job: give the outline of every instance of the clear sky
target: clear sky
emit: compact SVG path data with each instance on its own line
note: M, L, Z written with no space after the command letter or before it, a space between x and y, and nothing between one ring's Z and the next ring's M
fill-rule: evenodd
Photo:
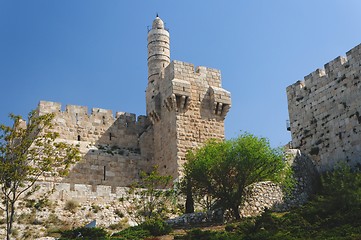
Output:
M141 115L145 115L145 92L147 81L147 29L158 12L171 32L171 59L219 69L222 73L223 87L232 92L232 107L226 119L226 138L233 138L243 130L269 139L274 147L286 144L291 138L285 124L288 117L286 87L333 59L361 43L361 0L246 0L185 0L179 1L163 0L106 0L65 0L61 1L41 0L0 0L0 122L9 124L8 116L10 112L24 116L42 100L61 102L63 106L71 104L110 109L114 111L132 112Z

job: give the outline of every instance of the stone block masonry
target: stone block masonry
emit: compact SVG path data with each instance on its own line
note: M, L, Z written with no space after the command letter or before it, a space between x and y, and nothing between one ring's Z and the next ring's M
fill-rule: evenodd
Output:
M175 179L182 175L182 169L187 151L198 147L207 140L212 138L219 139L224 139L224 120L231 106L231 94L221 87L221 75L219 70L203 67L199 67L195 68L193 64L179 61L170 61L169 32L164 27L163 21L158 17L153 21L152 29L148 33L148 84L146 92L147 114L152 123L154 151L153 163L159 166L160 173L164 175L171 175Z
M59 133L61 139L81 141L91 142L99 144L103 144L127 148L139 149L138 142L138 137L150 124L150 123L145 116L139 116L136 122L136 115L131 113L117 112L115 116L113 116L112 112L113 111L99 108L92 108L90 115L86 106L67 105L65 111L61 111L61 104L54 102L40 101L37 111L38 110L38 114L55 113L54 126L54 130Z
M346 53L346 57L338 57L329 63L325 64L324 69L318 69L305 77L303 81L299 81L287 87L288 106L293 148L298 148L305 154L309 155L316 164L319 171L331 170L338 161L347 162L353 165L361 163L361 102L361 45L358 45Z
M50 174L42 180L69 183L73 186L76 184L86 184L91 185L95 188L100 185L110 186L113 189L119 186L128 186L135 182L139 177L140 171L145 171L149 170L152 153L152 148L145 143L141 143L140 137L150 125L150 123L145 116L139 116L137 121L135 114L121 112L117 112L114 117L111 110L95 108L88 114L88 107L70 105L66 106L65 111L61 111L61 103L41 101L37 109L38 114L54 113L55 116L53 120L54 130L59 133L59 141L63 141L78 146L84 158L72 168L69 175L63 179L53 179ZM143 151L140 150L143 145Z
M221 87L221 75L219 70L203 67L194 68L193 64L177 61L170 61L170 39L168 30L164 28L164 22L158 17L153 21L152 28L148 33L148 84L146 92L146 100L147 116L140 116L136 118L135 114L118 112L114 116L111 110L92 108L89 114L87 106L68 105L63 112L60 103L43 101L40 102L37 110L39 114L54 113L54 130L60 134L60 140L72 143L79 146L84 158L72 168L69 176L63 179L51 179L51 176L46 176L44 180L70 183L71 188L76 184L90 185L94 188L100 185L109 186L113 189L130 185L138 179L140 171L148 171L154 166L158 166L159 172L163 175L171 175L175 179L181 176L187 151L196 148L210 138L224 139L224 120L231 106L231 97L229 92Z

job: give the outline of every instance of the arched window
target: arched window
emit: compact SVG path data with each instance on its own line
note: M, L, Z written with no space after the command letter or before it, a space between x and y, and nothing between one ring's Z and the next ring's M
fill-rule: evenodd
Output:
M81 141L81 138L79 134L77 137L78 142L79 141Z

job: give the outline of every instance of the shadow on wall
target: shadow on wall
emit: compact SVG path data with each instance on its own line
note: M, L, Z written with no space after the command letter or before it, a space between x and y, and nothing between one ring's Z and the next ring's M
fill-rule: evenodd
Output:
M118 113L114 121L109 124L104 116L101 118L100 127L96 127L98 132L91 132L90 127L83 126L77 124L75 127L78 134L73 142L78 146L84 155L83 159L74 166L67 177L65 177L61 182L70 183L70 190L74 192L75 184L83 184L92 186L92 191L95 192L98 185L111 186L113 192L118 187L125 187L130 185L138 179L141 170L147 171L152 164L152 130L149 122L145 116L139 116L137 122L134 114L122 113ZM96 134L99 138L95 142L89 141L88 133L83 133L90 131L92 135Z

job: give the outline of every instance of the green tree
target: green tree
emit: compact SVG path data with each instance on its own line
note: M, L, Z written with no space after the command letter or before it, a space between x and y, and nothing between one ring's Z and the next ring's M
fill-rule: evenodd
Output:
M194 196L203 199L207 196L212 198L213 202L217 202L222 208L230 210L235 219L240 219L239 207L243 199L245 188L253 183L269 180L287 186L292 186L291 170L284 160L282 152L278 149L271 148L267 139L263 138L259 138L251 134L245 133L235 139L222 141L211 140L198 150L188 152L185 167L185 181L189 181L192 186L192 192ZM186 186L188 183L182 184Z
M133 220L139 224L145 221L152 219L164 219L169 211L172 201L175 200L175 192L173 188L169 188L172 180L172 176L163 176L158 173L157 167L153 167L155 168L149 173L143 171L140 175L140 181L132 185L127 192L125 196L120 199L128 214Z
M53 114L47 114L39 116L35 110L29 113L27 124L20 116L10 114L10 117L13 122L13 127L0 124L0 185L3 202L2 207L6 215L6 227L7 239L10 239L16 208L16 204L22 194L31 190L35 183L44 173L48 173L54 176L63 176L67 174L70 166L80 159L79 150L72 146L63 142L55 141L59 134L52 130L52 124Z

